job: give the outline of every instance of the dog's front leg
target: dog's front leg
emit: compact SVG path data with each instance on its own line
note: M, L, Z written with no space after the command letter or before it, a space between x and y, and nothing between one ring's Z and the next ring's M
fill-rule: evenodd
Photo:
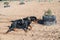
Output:
M29 26L29 30L32 30L32 26L30 24Z

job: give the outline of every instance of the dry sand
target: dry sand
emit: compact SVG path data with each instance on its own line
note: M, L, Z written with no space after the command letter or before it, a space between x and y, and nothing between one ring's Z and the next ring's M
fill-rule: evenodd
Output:
M23 5L19 5L19 2L17 1L13 1L15 2L10 2L10 7L6 8L4 8L3 2L0 2L0 40L60 40L60 3L56 2L55 3L41 2L40 3L38 2L32 1L34 2L25 2L25 4ZM12 25L10 24L12 23L8 21L19 19L22 18L23 18L27 16L35 16L40 19L41 19L44 13L47 9L51 9L54 15L56 15L57 19L57 24L56 25L48 26L43 25L34 23L31 24L32 28L32 30L27 32L26 34L22 29L18 29L17 33L16 31L13 31L7 34L2 34L4 33L8 30L8 26Z

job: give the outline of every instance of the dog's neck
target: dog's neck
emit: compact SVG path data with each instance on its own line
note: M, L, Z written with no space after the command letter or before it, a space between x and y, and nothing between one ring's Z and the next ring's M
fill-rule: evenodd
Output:
M28 19L29 20L31 20L29 16Z
M22 23L24 23L24 20L22 18Z

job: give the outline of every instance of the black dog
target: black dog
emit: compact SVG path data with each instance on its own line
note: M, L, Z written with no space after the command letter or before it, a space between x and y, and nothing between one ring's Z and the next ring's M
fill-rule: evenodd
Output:
M7 33L11 31L15 31L15 27L16 28L20 29L21 27L26 33L27 31L27 29L31 30L33 28L29 25L33 22L31 21L36 21L38 19L34 16L30 16L32 17L28 17L21 19L13 21L14 22L10 25L12 26L8 28L10 29L5 33ZM31 28L29 29L28 27L29 27Z

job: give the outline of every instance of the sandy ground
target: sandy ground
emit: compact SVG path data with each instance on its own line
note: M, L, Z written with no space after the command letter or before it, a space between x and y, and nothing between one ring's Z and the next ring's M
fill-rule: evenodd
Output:
M10 2L10 7L6 8L4 8L3 2L0 2L0 40L60 40L60 3L56 2L55 3L51 3L45 2L46 3L40 2L41 3L37 2L25 2L25 4L23 5L19 5L19 2L15 1L16 2ZM8 30L8 26L12 25L10 24L12 23L8 21L19 19L22 18L23 18L27 16L35 16L40 19L41 19L45 11L49 9L51 9L54 15L56 15L57 19L57 24L56 25L48 26L43 25L35 23L33 23L31 24L32 28L32 30L27 32L26 34L22 29L18 29L17 33L16 31L13 31L7 34L3 34Z

